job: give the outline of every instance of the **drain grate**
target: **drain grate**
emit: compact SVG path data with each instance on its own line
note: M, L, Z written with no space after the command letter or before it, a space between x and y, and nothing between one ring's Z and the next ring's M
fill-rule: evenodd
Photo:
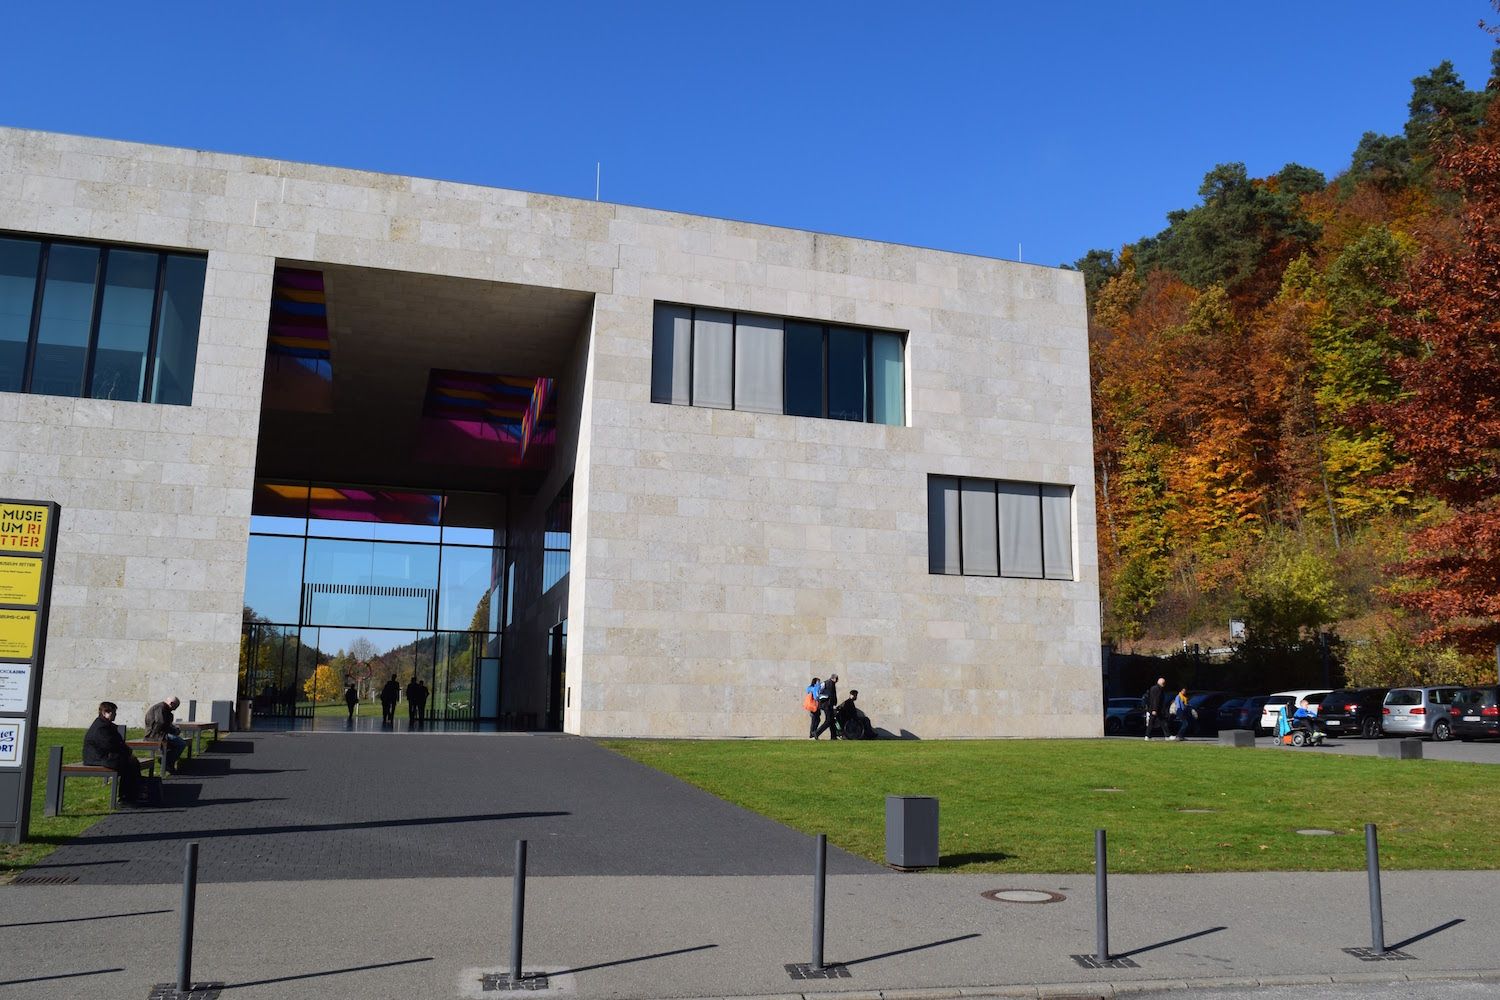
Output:
M845 966L838 964L827 964L821 969L813 969L810 963L789 963L784 966L791 980L822 980L842 978L852 978L852 974Z
M147 1000L218 1000L225 985L221 982L192 982L187 991L179 991L176 984L156 984L148 995Z
M80 877L74 875L23 875L15 878L12 884L21 885L63 885L77 883Z
M1138 964L1129 958L1123 957L1112 957L1101 961L1097 955L1090 954L1084 955L1075 954L1070 956L1079 966L1089 969L1128 969L1139 968Z
M1394 949L1387 949L1381 953L1376 953L1373 948L1357 947L1341 949L1346 953L1355 957L1365 962L1415 960L1416 956Z
M549 977L547 973L533 972L529 973L523 972L519 981L513 980L508 973L485 973L480 979L482 991L541 991L549 989Z

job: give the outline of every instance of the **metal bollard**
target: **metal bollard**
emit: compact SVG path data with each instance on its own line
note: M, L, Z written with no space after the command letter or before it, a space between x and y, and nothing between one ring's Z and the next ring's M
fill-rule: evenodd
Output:
M816 839L812 937L812 952L811 969L821 971L824 967L824 930L827 834L819 834Z
M177 989L179 993L186 994L191 990L191 974L197 866L199 842L188 842L186 846L181 917Z
M1096 852L1096 958L1101 963L1107 963L1110 959L1108 939L1107 872L1106 835L1105 829L1096 829L1095 847Z
M1376 824L1366 824L1365 829L1366 839L1367 865L1372 941L1372 951L1377 955L1383 955L1386 951L1383 929L1383 915Z
M516 842L511 931L511 953L510 976L512 985L520 983L522 976L522 957L524 922L526 865L527 851L527 841L523 839Z

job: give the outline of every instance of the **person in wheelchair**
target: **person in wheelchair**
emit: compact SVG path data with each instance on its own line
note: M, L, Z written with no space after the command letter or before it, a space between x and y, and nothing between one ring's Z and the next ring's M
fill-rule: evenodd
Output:
M1292 745L1314 745L1324 740L1324 734L1312 726L1317 712L1310 705L1305 697L1299 701L1295 712L1289 716L1284 705L1280 711L1280 717L1277 729L1278 738L1291 736ZM1301 734L1300 740L1292 734Z
M839 729L844 739L865 739L874 738L874 730L867 715L855 706L859 691L851 689L849 697L840 704L835 711Z

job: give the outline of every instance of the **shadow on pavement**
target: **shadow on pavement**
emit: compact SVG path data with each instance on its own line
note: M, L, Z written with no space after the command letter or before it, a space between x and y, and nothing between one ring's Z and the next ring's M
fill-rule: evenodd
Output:
M138 834L106 836L77 836L69 842L78 846L93 846L103 844L118 844L281 834L306 833L447 825L451 824L539 818L572 815L565 811L533 811L527 812L484 814L448 817L428 817L343 823L290 825L198 830L161 830Z
M916 952L981 937L977 932L905 948L894 950L874 955L837 963L846 966L852 966Z
M940 856L939 866L944 868L957 867L970 864L997 862L1013 859L1015 855L1003 852L972 852L970 853L949 854Z
M329 976L396 967L434 961L433 957L424 957L375 963L359 966L249 981L225 984L222 989L244 988L276 984Z
M1115 953L1113 957L1128 958L1140 954L1227 930L1226 926L1217 926L1200 931L1180 936L1175 938L1127 951Z
M549 976L558 976L641 962L695 952L717 948L718 944L707 944L635 957L571 968L548 973Z
M1464 918L1456 918L1399 942L1386 946L1390 950L1402 951L1410 945L1435 935L1465 922Z
M112 913L86 917L61 918L4 924L0 924L0 929L85 922L123 918L130 918L151 915L166 914L176 912L169 909L158 909L154 910Z
M126 971L122 968L108 968L104 969L24 978L7 980L0 980L0 987L42 982L54 980L76 978L116 973Z
M238 740L222 739L215 741L202 752L206 754L214 753L233 754L249 754L254 752L255 748L253 741L247 740Z

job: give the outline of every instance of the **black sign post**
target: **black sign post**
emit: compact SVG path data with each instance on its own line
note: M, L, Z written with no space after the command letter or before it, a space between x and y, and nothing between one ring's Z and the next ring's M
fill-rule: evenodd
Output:
M23 843L29 832L32 778L35 755L47 630L60 508L55 502L0 499L0 843Z

